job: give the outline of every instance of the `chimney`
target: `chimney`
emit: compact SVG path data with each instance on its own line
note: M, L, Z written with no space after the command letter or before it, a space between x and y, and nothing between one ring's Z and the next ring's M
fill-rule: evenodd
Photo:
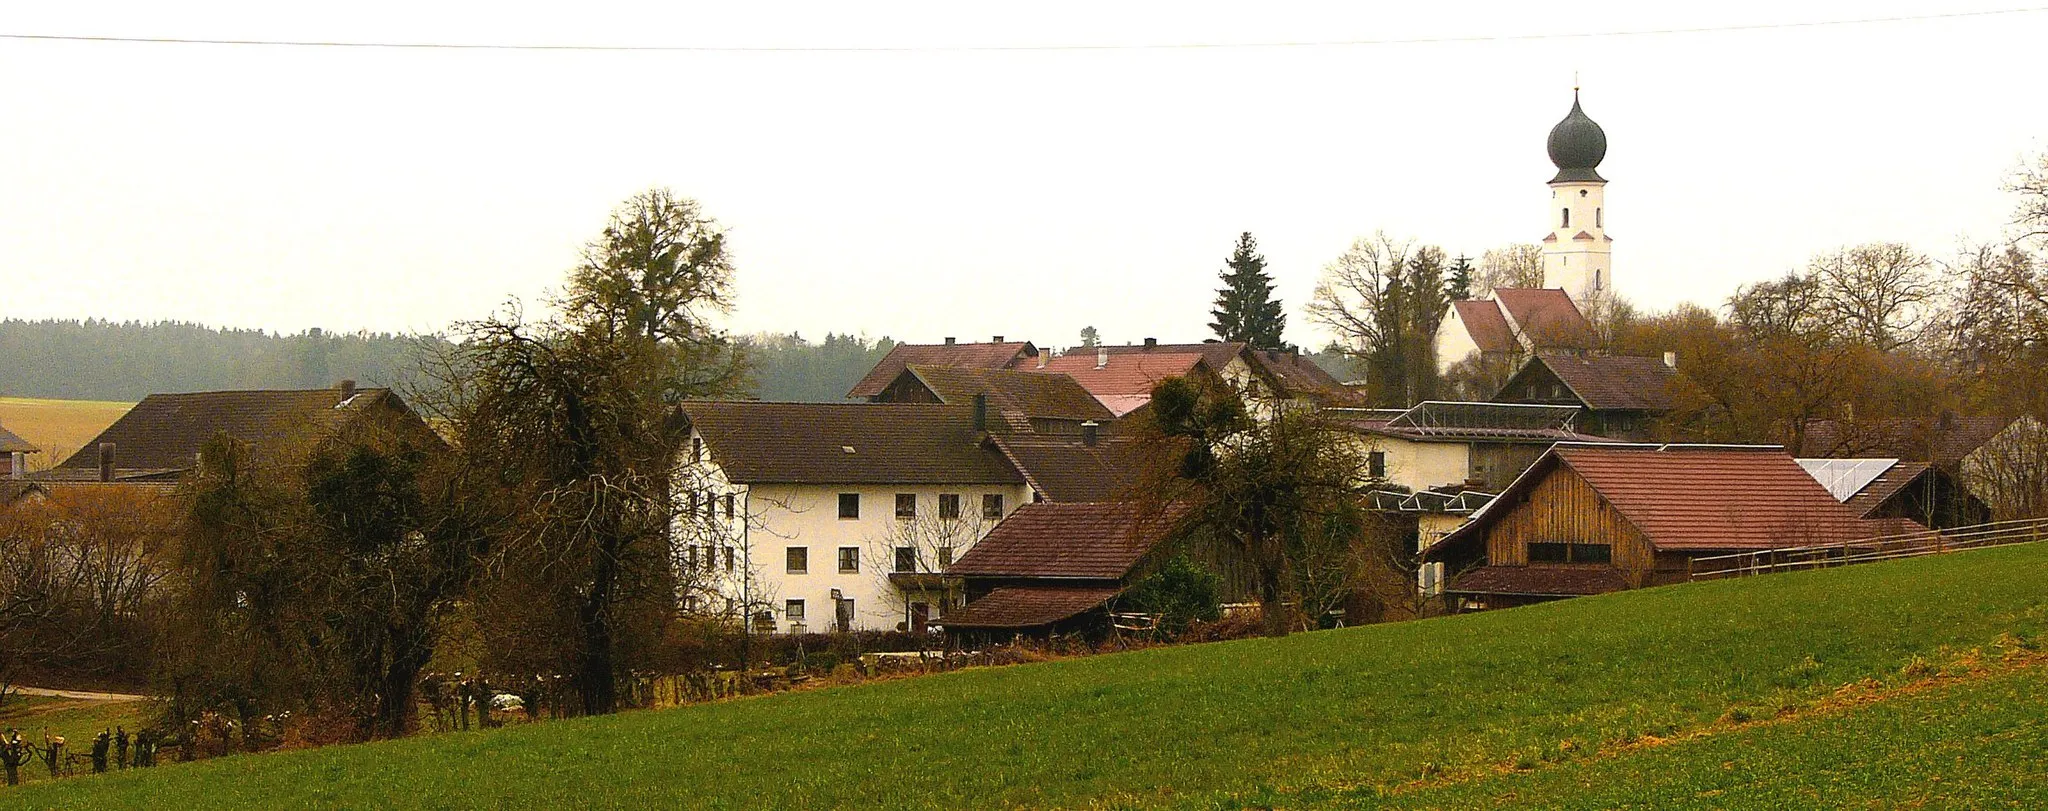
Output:
M1109 354L1106 347L1098 347L1096 369L1103 369L1107 367L1109 363Z
M116 454L116 442L103 442L98 445L99 457L99 482L114 482L114 477Z
M1938 416L1937 425L1938 430L1944 431L1953 430L1956 426L1959 416L1954 410L1943 409ZM17 460L17 465L21 464Z
M1000 335L996 335L992 336L992 343L1004 343L1004 336Z
M1097 444L1099 435L1099 424L1092 420L1081 423L1081 437L1084 445L1092 447Z
M1144 351L1150 351L1154 349L1159 345L1157 339L1152 337L1148 337L1144 339Z
M1041 350L1036 357L1037 363L1037 368L1042 369L1046 368L1049 362L1050 350Z
M25 477L27 471L26 452L16 451L11 454L10 478L20 479Z
M340 401L344 403L351 399L356 394L357 382L352 379L345 379L340 381L338 385Z
M955 345L956 341L955 337L949 336L944 338L944 345L950 346Z
M1663 353L1663 363L1669 368L1675 369L1677 362L1677 353L1673 351L1667 351Z
M986 394L976 394L973 398L973 429L978 432L987 431L988 413L987 415L988 402Z

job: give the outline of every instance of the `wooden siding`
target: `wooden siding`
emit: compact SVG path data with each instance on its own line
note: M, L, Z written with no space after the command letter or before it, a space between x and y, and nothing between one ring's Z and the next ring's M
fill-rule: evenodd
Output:
M1655 564L1654 554L1646 539L1597 494L1591 486L1568 468L1558 464L1527 492L1528 500L1508 505L1510 511L1486 531L1488 562L1492 565L1528 565L1527 543L1556 542L1610 544L1613 565L1624 571L1633 587L1643 586Z

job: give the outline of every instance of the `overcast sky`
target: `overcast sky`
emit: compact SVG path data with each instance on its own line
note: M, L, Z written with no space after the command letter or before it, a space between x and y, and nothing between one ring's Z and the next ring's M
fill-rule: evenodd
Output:
M1240 230L1258 236L1290 313L1289 339L1312 346L1325 340L1299 312L1324 263L1376 228L1469 254L1547 233L1547 130L1568 111L1576 71L1587 111L1609 134L1607 215L1618 291L1645 307L1721 302L1739 284L1779 274L1821 251L1860 241L1897 240L1946 256L1965 238L1995 238L2010 214L2001 179L2048 136L2037 63L2048 12L1706 33L1310 47L972 51L976 46L1193 44L1494 37L1813 22L2021 7L2009 2L1712 3L1672 12L1643 3L1221 4L1171 3L889 4L556 4L534 11L410 2L328 3L40 3L9 8L0 33L147 37L663 46L936 48L903 52L609 52L347 49L0 40L0 318L173 319L278 330L434 331L516 299L542 301L618 201L654 185L694 197L730 228L739 269L738 331L853 332L923 342L999 334L1064 347L1088 324L1111 342L1202 339L1222 262Z

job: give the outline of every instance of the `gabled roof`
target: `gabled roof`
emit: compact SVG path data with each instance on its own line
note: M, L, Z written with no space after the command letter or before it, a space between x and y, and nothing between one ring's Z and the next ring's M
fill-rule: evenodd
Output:
M1433 545L1425 554L1433 554L1479 536L1522 502L1523 495L1561 466L1577 474L1658 550L1760 549L1824 544L1875 536L1876 530L1833 496L1786 453L1774 446L1616 444L1603 445L1561 444L1551 449L1472 519Z
M945 405L972 405L974 395L987 395L991 407L1002 414L1026 418L1022 429L1029 430L1028 418L1111 421L1115 416L1069 375L1040 374L1008 369L985 369L911 364L903 373L915 377Z
M949 630L991 628L996 629L1029 628L1048 625L1071 618L1100 606L1120 593L1122 589L1111 587L1022 586L998 588L967 605L947 613L938 623Z
M682 406L715 462L730 481L741 483L899 483L1018 484L1024 480L973 426L973 412L970 406L880 403L778 403L747 401L696 401Z
M1481 351L1496 353L1519 351L1521 347L1498 304L1492 300L1461 300L1452 303L1457 316L1469 336Z
M1675 369L1666 365L1658 358L1647 357L1537 353L1501 389L1502 393L1510 391L1539 368L1547 369L1560 380L1586 408L1598 410L1670 411L1675 408L1676 388L1683 379Z
M1135 484L1136 456L1140 449L1137 440L1129 437L1101 436L1093 446L1077 437L1050 435L1008 434L991 436L991 440L1023 475L1033 490L1051 502L1102 502L1120 500Z
M1243 359L1255 375L1285 398L1307 398L1326 405L1359 405L1364 403L1363 395L1347 387L1311 360L1294 351L1252 349L1244 342L1209 341L1201 343L1110 346L1072 349L1070 356L1093 356L1099 349L1111 355L1200 353L1208 369L1221 373L1234 359Z
M1155 352L1112 354L1104 365L1096 353L1084 351L1051 359L1042 367L1028 368L1024 371L1046 374L1064 374L1070 376L1108 409L1119 416L1126 414L1149 401L1152 388L1166 379L1196 374L1198 370L1217 371L1206 364L1204 354L1199 352Z
M1902 462L1896 459L1824 459L1798 459L1799 464L1836 497L1862 517L1869 518L1884 507L1885 503L1925 475L1934 475L1932 466L1925 462Z
M1927 420L1886 419L1855 423L1846 423L1834 420L1812 420L1808 424L1801 456L1814 457L1884 456L1917 461L1929 461L1939 465L1952 465L1972 453L2013 424L2014 419L1994 416L1960 416L1951 414Z
M1205 341L1201 343L1136 345L1106 345L1095 347L1076 347L1068 351L1069 356L1093 356L1100 351L1114 355L1154 353L1172 353L1176 354L1195 353L1201 354L1209 367L1220 372L1234 359L1246 352L1248 345L1241 342Z
M40 449L18 436L8 431L4 426L0 426L0 454L25 453L38 453Z
M35 475L39 478L56 481L98 478L100 445L113 442L118 480L174 477L195 467L201 447L222 433L249 445L259 462L290 464L302 459L317 443L379 409L391 409L417 420L397 396L385 388L358 388L345 400L339 388L303 390L226 391L149 395L80 450L52 469Z
M849 398L867 398L879 393L902 372L907 365L916 364L989 369L1013 368L1025 358L1036 357L1040 351L1030 342L992 342L988 343L896 344L848 393Z
M1572 406L1429 401L1390 415L1386 409L1361 409L1339 408L1326 409L1320 413L1337 427L1358 432L1426 442L1606 442L1605 438L1576 432L1571 423L1579 408Z
M1162 515L1147 515L1139 506L1125 503L1047 503L1027 504L1012 512L945 570L949 576L1035 578L1114 581L1122 579L1152 549L1171 534L1178 512Z
M1506 318L1523 340L1537 349L1554 348L1579 349L1591 346L1594 333L1591 325L1563 289L1549 288L1497 288L1492 294Z

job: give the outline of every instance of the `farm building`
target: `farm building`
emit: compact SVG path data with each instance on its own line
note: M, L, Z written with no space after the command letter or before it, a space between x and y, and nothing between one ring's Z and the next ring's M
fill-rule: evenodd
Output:
M1984 523L1990 521L1990 510L1981 500L1960 486L1951 474L1926 462L1907 462L1896 459L1865 459L1803 458L1798 463L1834 495L1866 519L1904 518L1938 530Z
M1579 409L1565 406L1428 401L1409 409L1327 409L1321 413L1337 427L1355 434L1366 447L1368 463L1367 477L1416 492L1435 489L1457 492L1468 488L1497 493L1538 458L1551 444L1562 441L1597 442L1605 438L1582 433L1573 424Z
M1495 402L1576 406L1584 411L1576 422L1578 429L1610 439L1649 440L1656 419L1674 409L1681 386L1686 383L1676 368L1675 354L1659 358L1578 354L1538 353L1527 361L1491 399Z
M1113 600L1145 574L1173 530L1176 516L1148 514L1136 505L1112 503L1045 503L1028 505L1017 510L947 569L947 577L959 579L968 603L940 620L949 635L966 638L1006 638L1016 635L1105 631Z
M1692 558L1744 551L1830 544L1884 535L1899 528L1898 521L1868 521L1833 495L1777 446L1744 446L1559 443L1467 522L1424 551L1424 561L1444 564L1449 577L1445 591L1457 611L1493 608L1684 581Z
M27 455L41 452L39 448L7 430L4 426L0 426L0 479L19 478L27 472Z

